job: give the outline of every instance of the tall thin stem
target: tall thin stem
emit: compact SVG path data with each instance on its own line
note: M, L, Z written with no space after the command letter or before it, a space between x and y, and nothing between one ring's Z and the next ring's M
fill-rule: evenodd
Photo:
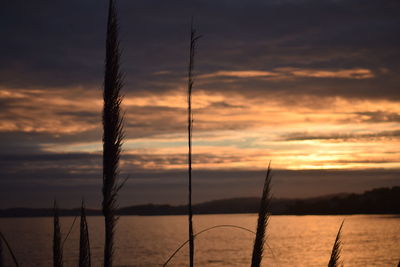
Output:
M0 267L4 267L5 266L4 264L3 249L3 242L1 238L0 240Z
M217 225L204 229L201 231L195 234L194 233L194 237L200 236L199 235L214 229L223 228L231 228L243 230L255 234L253 235L257 234L251 230L244 227L233 225ZM167 266L167 265L178 252L188 243L189 243L189 240L187 240L179 246L172 254L162 266L163 267Z
M0 243L4 242L9 252L16 267L19 267L19 264L15 255L10 245L5 237L0 230ZM2 258L0 264L4 264L2 265L0 265L1 266L5 266L4 263L4 258ZM4 256L2 253L2 257ZM3 249L2 246L1 249Z
M189 237L189 258L190 262L189 266L192 267L194 266L194 244L193 225L192 216L193 218L192 203L192 136L193 124L192 105L191 101L193 84L194 84L193 74L194 64L194 58L195 54L196 42L201 36L197 36L196 31L193 26L193 20L191 24L190 49L190 54L188 70L188 132L188 179L189 177L188 186L188 215Z
M120 92L123 85L122 79L122 75L120 71L120 57L121 55L119 47L117 13L115 4L115 0L110 0L109 4L107 28L106 49L105 71L104 82L104 90L103 97L104 101L103 118L103 127L104 131L103 138L103 198L102 209L105 221L105 236L104 259L104 267L113 267L114 239L114 234L116 222L115 212L117 204L117 194L120 187L118 184L118 175L119 161L123 136L123 120L121 115L120 106L122 99Z

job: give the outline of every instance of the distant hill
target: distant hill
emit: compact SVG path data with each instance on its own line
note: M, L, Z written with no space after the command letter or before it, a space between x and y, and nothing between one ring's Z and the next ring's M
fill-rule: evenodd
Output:
M286 213L291 214L400 214L400 187L393 187L391 188L380 188L367 191L362 194L351 194L320 199L312 199L296 200L288 205Z
M270 210L272 214L280 215L284 215L333 214L400 214L400 187L393 187L391 188L380 188L367 191L362 194L338 194L305 199L273 199L271 205ZM193 210L195 214L217 214L254 213L258 212L259 202L259 198L234 198L228 199L216 200L193 205ZM121 208L117 211L117 215L181 215L186 214L188 208L184 205L178 206L147 204L145 205L138 205ZM41 217L52 216L53 212L52 209L13 208L0 210L0 217ZM79 209L60 209L60 216L74 216L79 214ZM101 215L101 210L87 210L87 215L92 216L96 216Z

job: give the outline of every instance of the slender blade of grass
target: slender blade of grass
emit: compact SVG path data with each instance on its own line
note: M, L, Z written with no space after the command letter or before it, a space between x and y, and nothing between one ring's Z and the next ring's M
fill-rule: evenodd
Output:
M266 175L260 205L258 216L257 229L253 249L251 267L260 267L262 259L264 250L264 246L266 239L266 229L268 224L269 218L269 206L271 201L270 192L271 172L271 168L269 163Z
M122 101L122 97L120 91L123 85L122 76L120 69L120 58L121 54L119 46L118 33L118 24L115 0L110 0L109 3L107 28L106 49L103 100L104 100L103 117L103 190L102 188L103 195L102 210L105 221L105 236L104 259L104 267L113 267L114 239L114 235L116 220L115 212L117 205L117 194L121 185L118 184L118 175L119 161L123 137L123 119L121 115L120 105Z
M330 259L328 265L328 267L337 267L341 266L340 260L341 246L341 232L343 225L344 221L343 221L339 229L336 237L335 242L333 246Z
M3 250L2 245L1 243L4 242L11 256L16 267L19 267L19 264L15 255L10 245L5 237L1 231L0 232L0 242L1 250L2 250ZM1 266L5 266L5 264L3 256L2 251L1 251L1 260L0 264L4 264L2 265L0 265Z
M3 250L3 242L1 238L0 240L0 267L4 267L6 265L4 265Z
M62 243L62 244L61 248L63 249L65 244L69 237L73 229L78 216L75 216L73 221Z
M58 209L56 201L54 201L54 205L53 212L54 210L53 225L53 266L56 267L62 267L63 265L63 254L61 240L61 235L59 219Z
M214 229L221 228L231 228L243 230L251 233L255 235L256 233L251 230L244 227L233 225L217 225L204 229L201 231L195 234L194 233L194 237L200 236L199 235ZM163 267L167 266L167 265L180 250L188 243L189 243L189 240L187 240L184 242L176 249L162 266Z
M196 45L197 40L201 37L196 34L196 31L193 26L193 17L192 19L191 27L190 44L190 53L188 71L188 214L189 252L189 266L192 267L194 266L194 241L193 226L192 195L192 138L193 122L192 105L191 101L192 97L192 90L194 82L193 74Z
M84 202L82 201L81 209L80 224L80 239L79 260L79 267L90 267L91 265L91 257L90 248L89 235L88 228L85 211Z

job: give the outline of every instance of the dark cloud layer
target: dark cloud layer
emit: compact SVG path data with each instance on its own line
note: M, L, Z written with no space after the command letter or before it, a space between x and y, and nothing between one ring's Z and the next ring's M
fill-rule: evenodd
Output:
M257 79L241 84L239 80L232 84L221 84L221 80L203 82L202 89L212 91L217 90L263 94L274 92L319 95L398 99L400 40L398 33L400 3L394 0L376 1L331 1L237 1L156 1L119 1L122 46L124 50L123 65L126 72L127 92L167 92L182 83L187 62L187 44L190 14L194 14L200 31L204 36L201 41L197 59L197 68L200 73L210 73L221 70L271 70L284 67L310 68L323 70L363 68L373 71L375 77L368 80L349 80L310 78L278 83ZM73 1L60 2L38 1L27 3L20 1L8 1L2 5L0 35L5 37L0 45L2 53L0 63L1 85L9 87L29 87L33 88L84 85L101 87L102 80L106 10L106 1Z
M63 205L68 207L77 206L81 198L85 197L91 207L99 207L101 198L101 154L76 153L68 154L43 153L34 155L21 156L11 155L1 155L0 160L0 207L30 206L43 207L50 205L55 195ZM376 187L400 185L400 170L388 170L375 169L369 170L275 170L273 177L273 191L275 197L307 197L342 192L359 192ZM168 159L164 157L149 157L138 155L124 155L121 177L130 177L121 194L121 205L126 205L142 203L184 203L186 200L187 172L179 170L147 170L142 168L148 161L163 164L167 159L169 163L185 163L182 157L175 156ZM196 202L232 197L247 196L258 196L261 192L265 171L259 170L232 170L195 170L193 175L194 183L194 198ZM212 160L212 155L202 155L204 160ZM196 157L198 161L202 159L201 155Z
M52 182L39 180L27 173L24 180L15 179L15 180L4 179L0 180L0 198L1 208L7 207L24 206L46 207L51 205L51 201L55 195L63 207L75 207L79 205L81 197L85 197L89 206L99 208L101 201L101 183L100 170L89 174L83 172L78 174L80 179L65 176L63 177L61 172L51 172ZM399 171L387 170L351 170L337 171L333 170L301 171L275 170L273 178L273 193L275 197L301 198L343 192L360 192L374 188L400 185ZM180 204L185 203L187 195L186 189L187 185L187 175L185 171L164 171L160 172L139 172L131 173L131 178L121 191L120 202L122 206L147 203L161 203ZM205 170L193 172L194 183L194 202L199 202L217 199L236 197L259 196L261 191L265 173L264 171L243 170Z

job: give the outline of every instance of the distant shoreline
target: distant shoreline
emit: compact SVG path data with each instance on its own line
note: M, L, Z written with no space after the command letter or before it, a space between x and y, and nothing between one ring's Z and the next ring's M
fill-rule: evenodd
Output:
M389 216L395 218L400 218L400 214L391 214L393 213L385 214L378 214L376 213L372 214L358 213L353 214L272 214L269 216L296 216L300 217L305 216L365 216ZM46 215L44 216L0 216L0 219L24 219L45 218L53 218L53 215ZM144 217L152 217L183 216L187 216L187 214L165 214L159 215L156 214L152 215L118 215L118 217L127 217L131 216ZM208 215L245 215L254 214L254 216L257 216L257 213L217 213L211 214L193 214L197 216ZM73 218L80 215L65 215L59 216L62 218L67 218L65 217ZM96 215L89 215L86 217L98 217L103 218L103 215L100 214Z
M389 188L380 188L367 191L362 194L340 194L304 199L273 199L270 208L271 215L400 215L400 186ZM193 207L194 214L198 215L203 214L249 214L258 212L259 202L259 198L249 198L236 198L217 200L195 204ZM187 211L186 205L174 206L166 204L161 205L157 204L146 204L124 207L117 210L116 215L121 216L137 215L142 216L181 215L185 215ZM53 217L53 210L50 208L11 208L0 210L0 218L25 217ZM80 211L77 207L73 209L59 209L60 216L77 216ZM101 216L101 210L91 209L87 209L87 216Z

